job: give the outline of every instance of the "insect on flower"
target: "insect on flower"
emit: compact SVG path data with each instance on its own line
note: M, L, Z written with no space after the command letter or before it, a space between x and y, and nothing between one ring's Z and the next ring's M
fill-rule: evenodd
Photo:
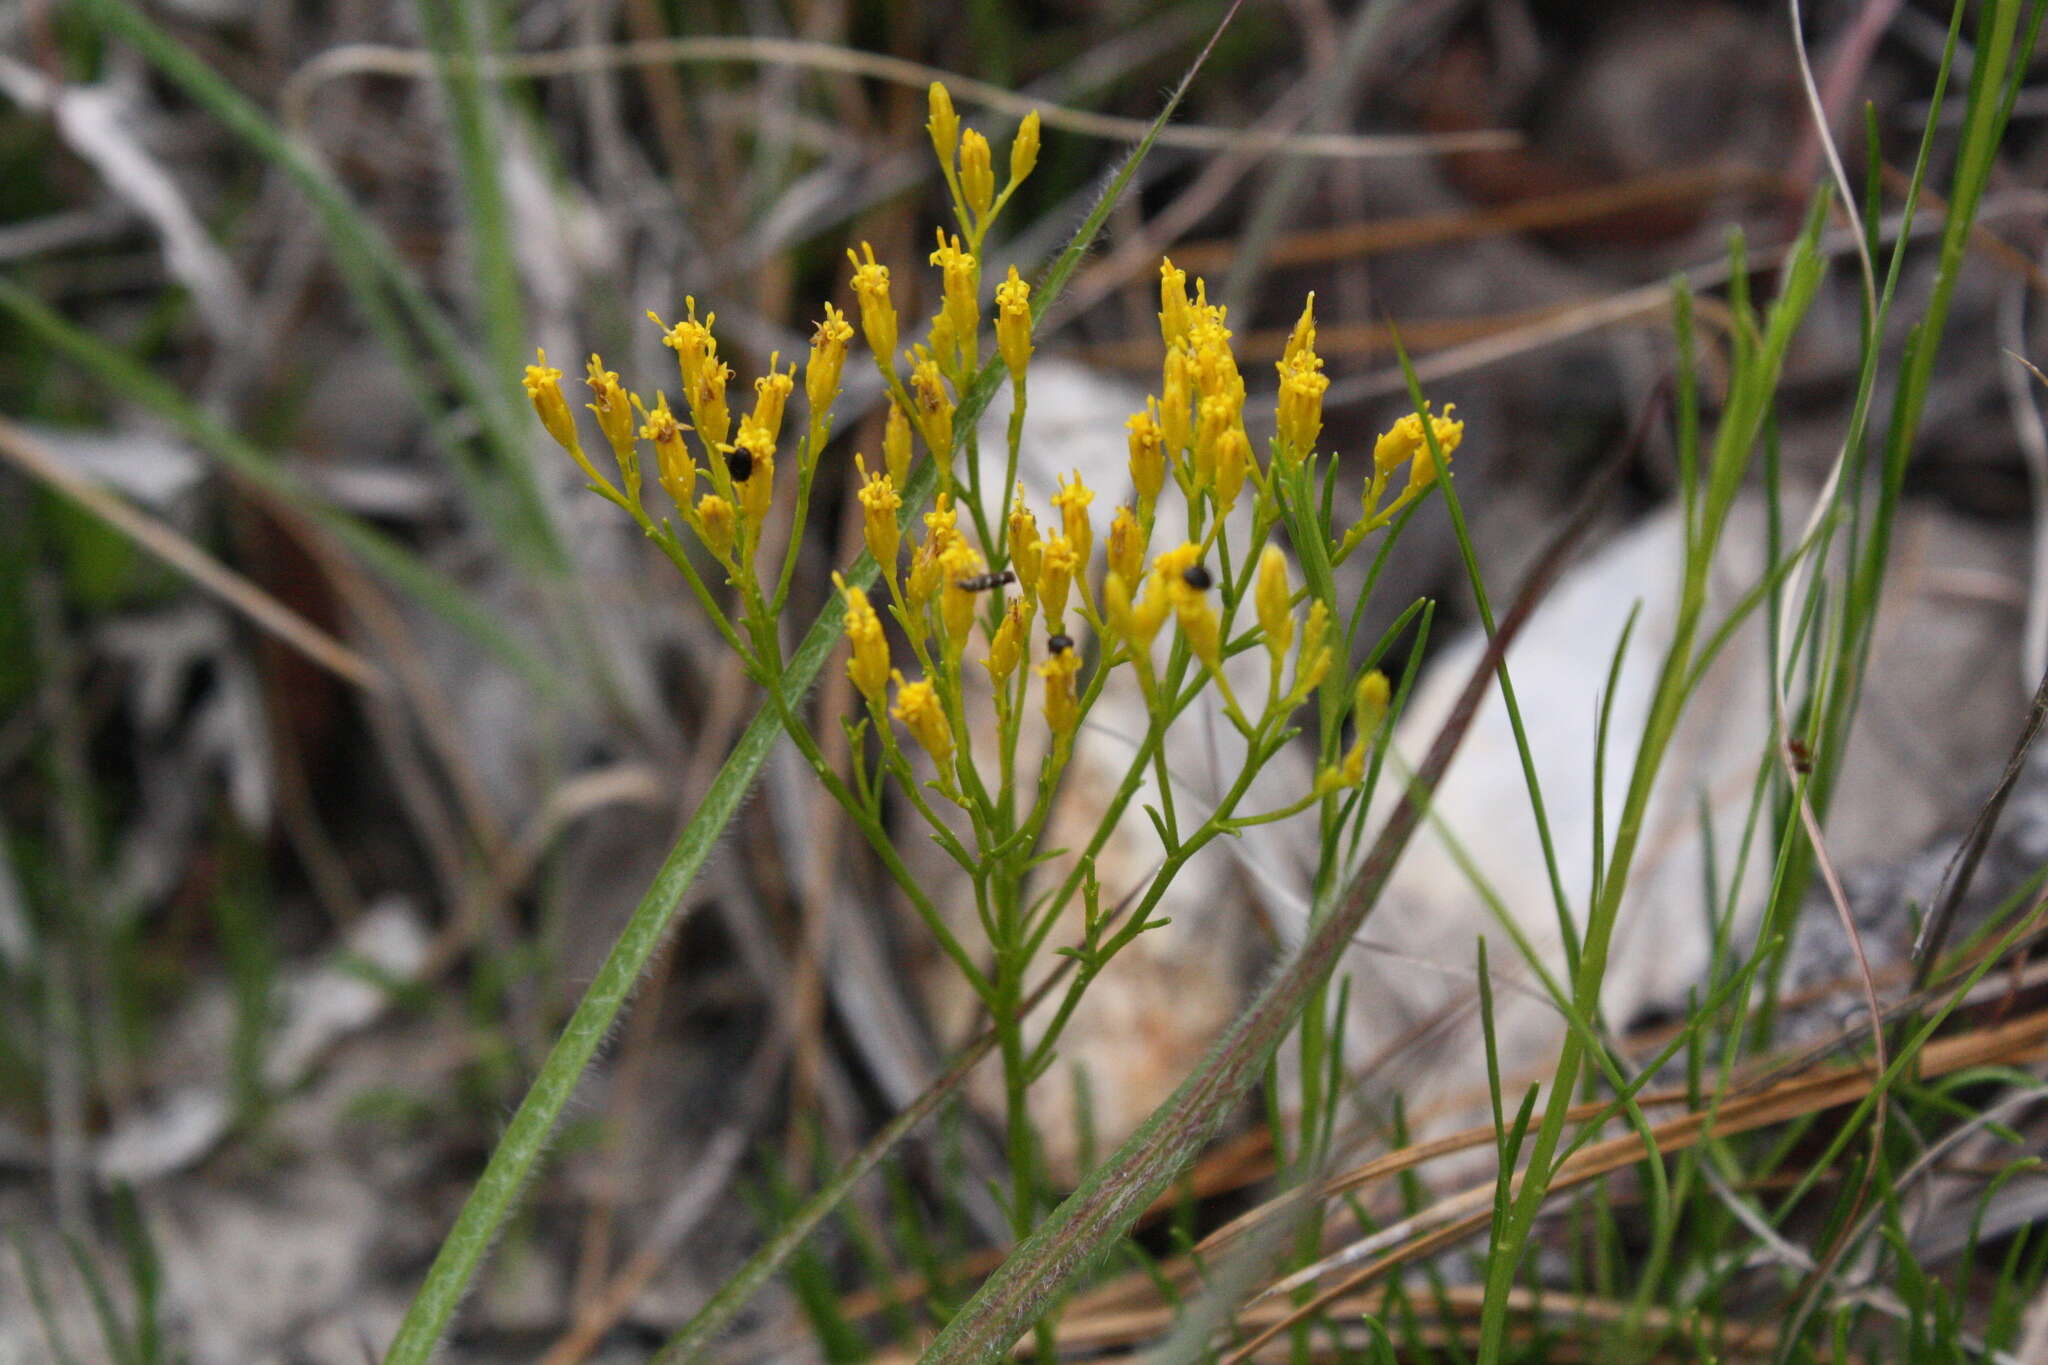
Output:
M1017 579L1014 571L1006 569L1000 571L990 572L959 578L955 583L955 587L960 591L968 593L978 593L1015 583Z

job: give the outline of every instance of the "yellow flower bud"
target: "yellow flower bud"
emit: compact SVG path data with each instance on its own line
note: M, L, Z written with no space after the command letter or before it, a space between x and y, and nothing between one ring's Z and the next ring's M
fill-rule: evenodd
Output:
M955 538L940 555L939 564L942 577L939 591L940 613L948 658L956 664L962 656L972 630L977 594L972 586L985 568L982 556L961 538Z
M951 759L953 752L953 737L942 705L931 683L923 678L914 683L907 682L898 670L893 675L896 685L896 701L891 714L909 730L932 759L943 768Z
M651 311L646 314L665 333L664 344L676 352L685 399L696 392L704 368L716 361L716 342L711 329L717 315L710 314L701 322L696 318L694 296L686 296L686 317L672 327Z
M1162 339L1170 350L1187 337L1190 319L1185 272L1173 265L1169 258L1163 258L1160 270L1161 310L1159 316Z
M921 431L934 458L943 461L951 457L954 403L940 374L939 366L919 347L909 386Z
M1011 146L1009 178L1005 193L1012 191L1030 175L1035 166L1040 148L1041 122L1039 113L1034 109L1023 118Z
M905 585L905 597L910 610L912 631L921 639L926 628L924 624L925 609L939 589L943 579L942 551L928 541L919 545L913 553Z
M1290 335L1280 363L1283 370L1294 366L1299 358L1305 355L1313 356L1316 334L1316 329L1313 311L1315 295L1311 291L1306 298L1304 307Z
M1185 352L1177 348L1168 354L1159 404L1159 423L1166 460L1178 462L1187 450L1190 442L1192 396L1188 372L1188 358Z
M1075 472L1060 481L1058 491L1052 496L1052 503L1061 516L1064 537L1072 549L1077 570L1085 570L1092 550L1092 529L1087 510L1095 494L1082 483L1079 473Z
M1136 581L1142 572L1143 559L1147 544L1145 528L1133 510L1127 506L1119 506L1115 512L1107 540L1106 557L1110 573L1121 575L1126 583Z
M1039 601L1051 626L1057 628L1061 623L1073 577L1081 563L1067 537L1060 535L1045 541L1042 550L1037 585Z
M1024 501L1023 486L1019 484L1008 518L1007 546L1012 565L1023 593L1028 596L1035 593L1040 575L1042 545L1035 517Z
M834 403L840 390L844 358L854 331L841 312L828 303L825 307L825 316L816 326L811 343L810 359L804 374L810 421L814 427L821 424Z
M1247 479L1252 460L1252 454L1247 436L1241 426L1233 424L1222 433L1216 445L1215 484L1215 498L1218 514L1226 514L1233 507Z
M927 126L935 152L943 168L950 175L954 168L959 138L959 120L948 90L942 83L932 82L928 91L929 114Z
M1224 436L1236 425L1240 409L1234 407L1227 397L1217 396L1201 399L1197 409L1197 420L1191 455L1191 466L1195 484L1198 488L1215 486L1217 480L1219 451Z
M796 370L794 364L788 373L778 373L779 352L771 353L768 372L756 381L756 405L748 423L765 432L771 446L779 436L788 398L793 391Z
M735 519L732 503L715 494L707 493L698 501L696 513L697 527L701 538L714 555L722 560L729 556L734 541Z
M1201 591L1188 581L1191 570L1196 570L1201 560L1201 546L1193 542L1185 542L1154 557L1152 577L1160 586L1162 592L1176 601L1180 593ZM1195 575L1198 582L1202 581L1199 570Z
M1076 678L1080 666L1079 651L1068 641L1064 647L1054 650L1036 670L1045 682L1044 712L1049 728L1058 739L1070 736L1078 725L1079 713Z
M1176 595L1175 610L1182 635L1187 641L1191 651L1204 665L1212 669L1220 668L1220 620L1205 594L1190 591Z
M906 488L912 456L912 435L907 415L899 405L892 401L888 410L883 441L884 461L887 473L897 489Z
M999 350L1014 385L1022 386L1032 352L1032 317L1029 303L1030 285L1021 279L1015 267L1010 266L1006 282L997 286L995 293L997 342Z
M1391 697L1391 684L1385 673L1378 669L1372 669L1362 674L1357 681L1354 692L1353 721L1359 736L1370 736L1376 733L1387 712Z
M554 440L566 450L575 451L579 446L572 415L561 388L562 371L547 365L545 351L537 350L537 364L525 366L522 385L544 428Z
M863 334L880 367L886 372L896 353L898 337L898 319L890 294L889 269L876 261L872 246L865 242L861 245L866 253L865 263L849 249L848 254L855 267L851 283L860 304Z
M1292 592L1288 574L1286 554L1279 545L1269 542L1262 552L1255 588L1255 605L1265 644L1271 656L1276 674L1293 639L1294 625L1291 608Z
M950 494L941 492L936 499L933 510L925 514L923 520L926 530L925 543L935 555L941 554L958 538L957 511Z
M959 173L963 196L976 224L984 226L993 204L995 190L990 147L985 137L970 127L961 135Z
M885 473L868 473L862 455L856 454L855 463L862 480L856 494L862 506L864 539L868 551L888 580L893 581L900 545L899 509L903 503L890 476Z
M1148 400L1147 411L1132 415L1127 422L1130 472L1141 509L1149 512L1164 484L1165 464L1164 440L1156 414L1156 400Z
M1112 636L1129 642L1135 642L1135 614L1127 579L1113 568L1105 577L1102 596L1105 619Z
M730 418L726 392L732 373L730 366L714 359L699 370L695 386L685 393L700 438L708 451L724 443L730 431Z
M1329 607L1318 597L1311 601L1303 627L1297 658L1292 695L1297 700L1305 697L1323 682L1333 664L1333 653L1326 640L1330 618Z
M653 445L657 456L657 479L679 509L688 511L698 471L683 439L683 428L671 411L664 394L658 394L656 407L650 412L642 410L646 420L640 431L641 436Z
M881 622L865 592L846 583L842 576L835 572L832 580L844 598L846 633L851 645L847 668L849 678L864 697L874 704L882 705L891 672L888 646Z
M744 424L726 458L739 506L742 524L758 532L772 500L774 471L774 442L767 432L750 424Z
M1132 611L1129 634L1139 651L1147 650L1163 625L1172 603L1172 595L1165 584L1156 577L1145 586L1143 597L1137 602Z
M1432 419L1432 426L1444 466L1448 469L1453 452L1461 442L1464 423L1449 421L1449 414L1454 406L1447 403L1444 416ZM1411 461L1408 482L1409 488L1418 491L1431 485L1437 479L1437 463L1426 441L1420 443Z
M1014 672L1020 661L1029 626L1031 609L1028 599L1018 598L1010 601L1000 624L992 640L985 664L994 685L1000 689Z

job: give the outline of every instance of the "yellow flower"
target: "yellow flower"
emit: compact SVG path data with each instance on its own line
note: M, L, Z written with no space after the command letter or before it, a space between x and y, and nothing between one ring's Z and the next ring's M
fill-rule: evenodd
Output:
M1296 702L1305 697L1323 682L1333 664L1333 653L1326 640L1330 618L1329 607L1319 597L1311 601L1303 627L1296 663L1295 678L1291 695Z
M730 418L726 395L727 386L732 376L732 369L720 361L712 360L699 371L695 387L687 391L685 396L691 408L693 419L701 441L705 443L707 451L725 442L730 430Z
M1056 629L1061 623L1072 581L1080 561L1067 537L1060 535L1043 542L1037 585L1039 600L1051 627Z
M1165 584L1156 578L1145 586L1142 597L1132 608L1130 634L1140 650L1148 649L1162 627L1172 604L1172 596Z
M735 521L732 504L716 494L707 493L697 503L696 520L700 536L714 555L722 560L728 558L733 544Z
M1245 483L1251 466L1252 454L1247 436L1241 426L1234 424L1226 429L1217 442L1215 456L1215 501L1219 514L1227 514L1234 505Z
M1292 465L1312 452L1320 432L1323 400L1330 381L1320 370L1321 361L1309 350L1293 361L1282 361L1278 368L1280 381L1276 432L1281 458Z
M1149 512L1163 486L1165 473L1164 439L1156 415L1156 400L1148 400L1148 409L1128 418L1129 467L1141 510Z
M1276 676L1293 637L1294 625L1291 608L1292 592L1287 569L1286 554L1279 545L1269 542L1263 550L1255 586L1255 605L1265 644L1271 656Z
M932 82L928 92L929 117L926 125L937 157L949 177L953 172L959 139L960 122L947 89L942 83Z
M575 451L579 445L573 417L561 389L562 371L547 365L545 351L537 350L537 363L525 367L522 385L544 428L554 440L566 450Z
M1041 541L1035 517L1024 501L1024 490L1020 482L1007 521L1007 546L1012 565L1017 574L1020 587L1027 596L1035 593L1040 576L1041 556Z
M672 327L651 311L646 314L665 333L664 344L676 352L685 396L695 393L703 370L716 360L716 342L711 329L717 315L710 314L701 322L696 318L695 296L686 296L686 316Z
M1155 555L1151 576L1161 585L1163 592L1176 600L1182 592L1200 592L1195 583L1206 583L1206 570L1200 567L1201 546L1194 542L1184 542L1180 545ZM1194 584L1189 581L1192 573Z
M743 525L757 532L765 517L773 496L775 442L766 431L749 423L743 425L737 440L727 454L728 471L731 475Z
M1360 676L1355 689L1353 715L1355 738L1343 761L1340 774L1345 785L1356 785L1363 781L1367 751L1385 715L1390 697L1390 684L1384 673L1374 668Z
M1076 569L1085 569L1092 550L1092 529L1087 510L1095 494L1082 483L1079 472L1075 472L1060 481L1058 490L1051 499L1056 510L1061 514L1064 536L1073 549Z
M938 233L938 249L931 254L928 262L941 270L942 305L931 331L931 350L942 367L972 365L976 352L979 323L979 289L980 267L976 257L963 249L957 236L951 238L941 229Z
M985 665L995 686L999 689L1014 672L1020 660L1030 621L1031 607L1029 599L1020 597L1009 601L1002 621L992 639Z
M993 204L995 191L990 148L985 136L970 127L961 134L959 174L964 201L978 227L984 227Z
M832 580L843 595L846 615L846 632L852 647L847 667L848 677L865 698L878 706L883 703L891 671L888 646L881 622L865 592L846 583L842 576L835 572Z
M1134 643L1134 655L1144 642L1136 641L1135 615L1128 582L1122 574L1112 568L1105 576L1102 594L1105 620L1113 637Z
M1119 506L1114 514L1107 540L1106 557L1110 572L1121 575L1126 583L1138 580L1142 570L1144 553L1147 547L1145 528L1131 507Z
M586 405L596 416L602 432L622 463L633 457L635 436L630 400L621 384L617 373L604 369L600 357L594 353L588 362L586 384L592 392L594 401Z
M810 421L814 427L822 423L839 393L847 343L852 339L853 329L839 310L827 302L824 317L817 325L811 341L810 359L805 372L805 379Z
M1374 457L1375 469L1382 475L1390 473L1404 463L1411 465L1410 483L1418 482L1414 470L1416 460L1432 469L1430 475L1419 482L1425 484L1434 477L1434 467L1428 453L1428 445L1419 415L1411 412L1404 415L1375 442ZM1431 415L1431 425L1446 462L1462 440L1464 422L1450 420L1455 405L1447 405L1442 415Z
M856 454L855 463L862 479L857 495L862 507L864 538L868 551L888 579L893 582L900 545L899 509L903 503L890 476L885 473L870 473L865 466L863 456Z
M779 435L788 397L793 392L796 369L794 363L788 373L778 373L779 351L771 354L768 372L756 381L755 388L757 396L755 409L749 420L750 424L766 433L771 446Z
M1041 123L1039 112L1033 109L1023 117L1011 147L1009 177L1004 194L1010 194L1034 170L1040 147Z
M885 469L897 490L906 487L912 455L912 436L907 416L900 405L891 400L886 418L883 446Z
M1138 609L1142 616L1148 606L1157 612L1170 603L1178 618L1181 630L1197 658L1212 669L1220 665L1220 622L1207 594L1212 579L1200 560L1201 546L1189 541L1155 557L1151 584L1147 589L1146 604ZM1156 596L1160 606L1152 606Z
M1185 271L1174 266L1169 258L1162 258L1160 272L1161 310L1159 316L1162 339L1170 351L1186 338L1190 320Z
M954 405L936 364L920 347L916 353L909 387L916 407L919 425L934 459L945 461L951 454Z
M1020 278L1015 266L1010 266L1007 278L995 291L997 343L1014 385L1022 386L1032 351L1032 317L1029 303L1030 286Z
M641 436L653 445L657 456L657 479L679 509L688 510L698 471L683 439L683 427L670 410L665 394L657 393L657 406L650 412L643 410L646 421L640 431Z
M957 519L957 510L949 493L941 492L936 498L933 510L925 514L923 519L926 530L925 542L934 554L941 554L958 538Z
M1168 354L1165 364L1158 423L1162 436L1164 454L1168 460L1178 462L1189 445L1191 430L1191 411L1192 399L1188 370L1188 355L1177 347Z
M1065 636L1057 636L1050 641L1048 657L1035 669L1045 681L1044 713L1049 727L1056 738L1069 737L1077 727L1079 715L1076 678L1080 665L1079 652Z
M860 305L864 337L878 364L886 373L896 352L898 336L898 318L890 297L890 280L888 268L876 261L872 246L864 241L865 263L850 248L848 254L855 267L851 283Z
M1220 621L1206 595L1196 593L1181 594L1174 605L1182 635L1188 642L1191 652L1206 666L1213 670L1220 667Z
M914 683L907 682L898 670L893 675L896 685L896 701L891 714L909 729L933 761L943 768L951 758L953 751L953 737L941 703L931 683L923 678Z
M982 556L961 538L955 538L940 555L939 564L943 577L940 588L940 618L945 630L947 657L956 664L963 654L972 629L977 593L970 585L976 583L985 568Z

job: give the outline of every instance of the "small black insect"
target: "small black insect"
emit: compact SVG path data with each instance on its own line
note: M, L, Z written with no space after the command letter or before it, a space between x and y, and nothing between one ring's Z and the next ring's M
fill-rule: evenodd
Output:
M1205 565L1198 562L1189 566L1183 573L1183 580L1187 586L1198 591L1206 591L1213 585L1213 579Z
M1047 646L1048 652L1053 655L1062 654L1073 648L1073 640L1065 634L1054 634L1047 639Z
M754 459L750 452L743 448L735 448L727 454L726 459L729 475L734 483L744 483L750 479L754 470Z
M1015 572L1006 570L981 574L957 579L954 585L957 589L964 592L975 593L989 590L1016 582Z

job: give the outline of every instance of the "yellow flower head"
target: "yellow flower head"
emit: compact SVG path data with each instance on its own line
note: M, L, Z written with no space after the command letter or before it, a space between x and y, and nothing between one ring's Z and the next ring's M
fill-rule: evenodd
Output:
M921 640L926 632L925 609L940 588L943 579L942 550L925 541L913 551L905 584L905 597L910 610L909 626L914 636Z
M1286 555L1279 545L1269 542L1262 552L1255 588L1255 605L1265 644L1271 656L1275 671L1279 668L1293 637L1292 590L1289 580Z
M757 531L762 523L773 496L775 443L767 432L749 423L743 425L738 437L726 455L728 469L738 499L742 524Z
M1322 599L1316 598L1311 601L1302 630L1292 694L1296 700L1305 697L1323 682L1333 664L1333 652L1326 642L1330 618L1329 608Z
M1141 509L1149 512L1163 486L1166 466L1165 461L1164 440L1156 414L1156 400L1149 400L1147 410L1133 415L1127 422L1130 472Z
M699 533L705 544L718 559L725 560L730 554L734 542L735 517L732 503L716 494L706 493L697 503L696 520Z
M1010 266L1007 278L995 291L997 341L999 350L1014 384L1022 385L1033 350L1029 284L1020 278L1015 266Z
M898 319L890 294L889 269L876 261L872 246L864 241L865 263L849 248L848 254L855 267L851 283L860 305L863 334L880 367L886 371L896 353L898 336Z
M811 341L810 358L804 374L810 421L814 427L821 423L833 405L840 390L846 348L854 330L839 310L827 302L824 317L817 325Z
M1030 175L1035 166L1040 147L1041 121L1038 111L1034 109L1025 115L1013 140L1010 153L1009 179L1005 190L1006 196Z
M900 544L899 511L903 502L890 476L885 473L871 473L866 469L863 457L856 453L855 463L862 480L856 494L862 506L864 539L869 552L886 577L893 581Z
M1434 466L1428 454L1428 444L1419 415L1411 412L1404 415L1375 442L1374 457L1376 469L1382 475L1390 473L1404 463L1411 465L1410 482L1425 485L1434 477ZM1431 415L1431 426L1446 462L1462 440L1464 422L1452 420L1450 415L1456 405L1447 405L1442 415ZM1419 477L1415 472L1418 457L1421 465L1429 467L1428 477Z
M1196 584L1206 584L1206 570L1201 567L1201 546L1194 542L1184 542L1180 545L1155 555L1151 576L1159 584L1164 595L1177 602L1181 594L1192 592L1198 594L1202 589Z
M883 703L891 671L888 646L881 622L865 592L846 583L842 576L835 572L832 580L842 594L845 605L846 631L851 647L847 668L849 678L864 697L878 706Z
M796 371L795 365L786 373L778 373L779 352L771 353L768 372L755 381L756 405L748 423L765 432L772 446L779 435L788 398L793 391Z
M935 361L920 346L916 353L909 386L920 428L934 458L944 461L951 455L954 405Z
M1061 623L1073 577L1081 562L1067 536L1056 535L1043 543L1037 585L1039 600L1051 627L1056 630Z
M1219 514L1226 514L1234 505L1247 479L1253 459L1248 439L1242 427L1233 423L1222 433L1217 442L1215 456L1214 486L1215 501Z
M1169 352L1165 365L1158 421L1166 460L1177 462L1188 448L1191 434L1191 407L1193 399L1189 373L1189 359L1184 349L1176 348Z
M1042 544L1036 518L1024 501L1023 487L1019 483L1007 521L1007 549L1022 590L1027 597L1036 591L1040 575Z
M1175 609L1182 635L1187 641L1191 651L1204 665L1213 670L1220 667L1220 621L1206 594L1193 591L1177 595Z
M1014 671L1020 661L1031 618L1031 605L1029 599L1020 597L1009 601L1002 620L991 642L985 665L995 686L1000 689Z
M1213 487L1217 480L1219 448L1224 436L1237 425L1241 408L1221 395L1200 399L1191 457L1191 467L1196 488Z
M932 511L924 515L923 520L926 529L925 544L934 555L941 554L958 538L957 511L950 494L941 492L937 497Z
M652 444L656 452L658 481L679 509L688 510L698 471L683 439L683 428L670 409L665 394L658 394L656 406L652 411L642 410L646 420L640 431L641 436Z
M1048 725L1055 737L1062 738L1070 736L1078 725L1079 713L1076 679L1080 665L1079 652L1065 636L1056 636L1049 646L1048 657L1035 669L1045 681L1044 711Z
M622 464L632 458L634 452L635 430L630 399L621 384L617 373L604 369L600 357L593 353L588 362L586 384L592 392L593 401L587 406L596 416L604 435Z
M1190 322L1190 315L1185 272L1174 266L1169 258L1162 258L1160 277L1161 310L1159 316L1162 339L1171 352L1186 338Z
M664 344L676 352L684 393L688 395L696 392L702 371L717 359L717 344L711 329L717 315L709 313L701 323L696 316L694 296L686 296L686 316L672 327L651 311L646 314L665 333Z
M730 431L730 418L726 392L733 372L728 365L714 359L700 369L695 386L687 391L686 395L699 436L708 449L724 443Z
M556 442L568 450L576 449L579 443L574 429L574 420L561 388L562 371L547 364L544 351L537 350L537 364L525 366L522 385L544 428Z
M907 415L899 405L892 401L889 406L883 440L884 461L887 472L897 490L906 487L912 456L912 435Z
M943 576L939 592L940 614L949 659L956 664L963 654L972 629L977 598L975 586L985 567L982 556L962 538L955 538L940 555L939 566Z
M990 146L984 136L970 127L961 134L959 174L963 198L977 225L984 226L993 206L995 189Z
M1095 494L1083 484L1079 472L1075 472L1060 480L1058 490L1052 497L1052 503L1061 516L1064 536L1072 547L1077 568L1084 568L1092 550L1092 529L1087 510Z
M1357 785L1364 780L1367 753L1387 710L1390 694L1390 685L1384 673L1375 669L1362 674L1355 687L1353 715L1355 738L1342 763L1339 776L1344 785Z
M1147 538L1143 524L1132 508L1120 505L1114 514L1106 545L1106 558L1110 572L1120 575L1126 583L1137 581L1141 574Z
M928 92L929 115L927 126L935 152L942 166L950 177L954 169L960 133L960 123L948 90L942 83L932 82Z
M943 768L953 756L953 739L943 707L933 686L928 680L922 679L914 683L907 682L898 670L893 675L896 685L896 700L891 714L910 731L934 762Z
M929 263L941 271L942 293L941 311L932 326L931 349L942 366L972 364L979 330L979 289L980 265L975 256L964 250L957 235L951 238L941 229L937 233L938 247L930 256Z
M1105 620L1112 637L1132 643L1134 655L1150 640L1140 641L1136 639L1135 615L1129 584L1123 574L1111 569L1105 576L1102 593Z

